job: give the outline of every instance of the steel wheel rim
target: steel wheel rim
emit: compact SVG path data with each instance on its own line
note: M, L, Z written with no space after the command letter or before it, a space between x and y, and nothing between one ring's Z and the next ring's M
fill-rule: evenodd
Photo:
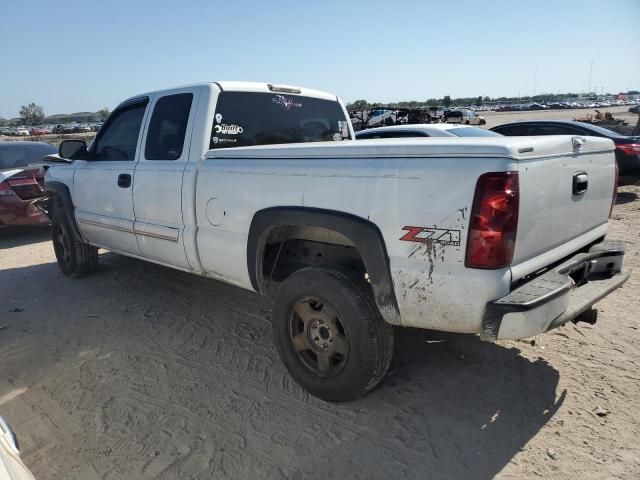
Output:
M349 344L347 331L337 311L327 302L319 297L310 296L301 298L292 305L289 317L289 331L292 347L304 365L318 375L322 377L336 376L344 367L349 355Z

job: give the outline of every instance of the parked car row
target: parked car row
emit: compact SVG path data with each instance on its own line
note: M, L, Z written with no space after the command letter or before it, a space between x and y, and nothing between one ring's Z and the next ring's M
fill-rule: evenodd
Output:
M102 122L94 123L76 123L66 124L46 125L27 127L20 126L18 127L0 127L0 135L11 136L38 136L52 134L67 134L80 133L97 132L102 125Z
M476 111L520 111L543 110L577 109L586 108L603 108L623 106L635 106L640 105L640 100L609 100L603 99L594 101L590 100L582 101L562 101L544 102L512 103L485 105L479 106L472 105L461 107Z

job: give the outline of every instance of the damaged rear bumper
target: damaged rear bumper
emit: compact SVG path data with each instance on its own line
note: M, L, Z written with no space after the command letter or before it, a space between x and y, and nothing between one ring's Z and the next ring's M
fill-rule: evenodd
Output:
M622 265L625 252L625 244L620 241L605 241L595 245L586 253L579 253L556 267L511 291L508 295L488 304L483 315L481 336L482 340L502 340L526 338L542 333L571 321L590 309L594 304L619 287L628 279L630 272L622 272Z

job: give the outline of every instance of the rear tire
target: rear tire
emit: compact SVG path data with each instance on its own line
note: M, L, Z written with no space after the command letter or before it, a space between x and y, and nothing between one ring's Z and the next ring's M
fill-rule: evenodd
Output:
M88 244L78 240L70 225L68 217L63 209L59 209L55 212L52 224L52 239L54 250L58 264L63 274L71 278L79 278L96 270L98 262L98 249Z
M338 402L350 400L369 392L380 382L388 370L393 355L393 328L383 320L373 299L368 283L346 272L324 267L307 267L293 273L281 285L274 302L272 317L272 325L274 340L281 359L291 375L310 394L327 401Z

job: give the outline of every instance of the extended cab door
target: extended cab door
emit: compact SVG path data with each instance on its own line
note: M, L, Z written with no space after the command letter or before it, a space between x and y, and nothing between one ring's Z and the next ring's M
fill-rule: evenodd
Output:
M91 243L113 250L136 255L140 253L133 231L134 218L132 189L135 161L139 154L138 143L148 102L147 96L127 101L117 107L97 135L89 150L88 160L78 161L74 178L74 201L79 229Z
M200 88L175 89L169 92L156 94L152 99L147 130L143 138L144 148L141 152L139 161L136 167L133 194L135 217L134 231L141 251L144 257L181 268L192 269L185 254L182 191L184 173L189 157L190 137Z

